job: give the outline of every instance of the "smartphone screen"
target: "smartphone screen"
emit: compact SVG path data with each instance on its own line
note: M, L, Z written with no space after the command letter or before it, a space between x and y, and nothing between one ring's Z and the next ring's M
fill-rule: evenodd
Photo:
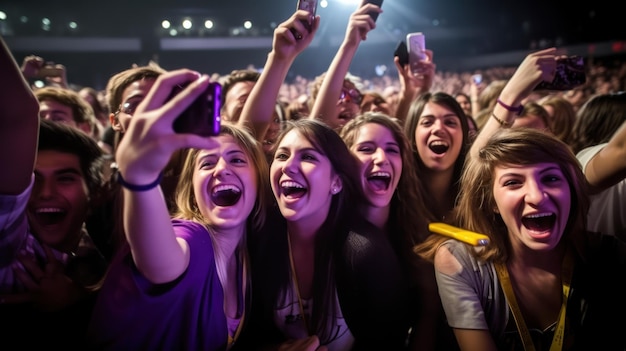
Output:
M382 8L383 0L365 0L363 4L371 3L376 5L381 8ZM379 13L375 12L370 12L369 14L372 19L376 22L376 21L378 17Z
M202 94L196 98L180 116L174 121L173 128L176 133L189 133L204 136L214 136L219 134L221 127L220 111L221 107L221 85L213 81ZM185 86L180 86L173 90L170 98L174 96L184 89Z
M480 74L475 74L471 76L474 84L478 85L482 83L482 75Z
M318 0L298 0L297 6L296 10L304 10L309 12L312 16L316 15L317 6L318 4ZM312 29L312 24L307 21L302 21L306 29L310 32Z
M418 32L407 34L406 41L408 50L409 58L409 63L414 74L419 74L423 73L420 69L420 62L426 59L425 46L425 38L424 33Z
M580 56L569 56L571 57L557 59L556 66L555 76L552 82L547 82L543 81L536 86L534 90L542 90L563 91L570 90L578 86L585 84L586 80L586 75L585 71L584 58Z

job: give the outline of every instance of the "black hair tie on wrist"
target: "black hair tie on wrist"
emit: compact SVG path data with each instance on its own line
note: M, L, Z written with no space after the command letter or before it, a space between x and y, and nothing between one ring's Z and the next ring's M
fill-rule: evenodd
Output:
M130 183L123 179L121 172L118 171L117 174L116 181L123 187L131 191L136 192L142 192L150 190L154 188L159 185L161 181L163 176L163 172L160 172L156 180L150 184L140 185Z

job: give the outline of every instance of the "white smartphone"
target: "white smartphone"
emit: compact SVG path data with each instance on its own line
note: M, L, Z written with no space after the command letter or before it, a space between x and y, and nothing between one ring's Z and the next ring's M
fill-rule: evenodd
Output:
M425 50L425 35L421 32L416 32L407 34L406 39L407 46L409 54L409 63L414 74L421 74L419 64L419 62L426 60L427 56Z

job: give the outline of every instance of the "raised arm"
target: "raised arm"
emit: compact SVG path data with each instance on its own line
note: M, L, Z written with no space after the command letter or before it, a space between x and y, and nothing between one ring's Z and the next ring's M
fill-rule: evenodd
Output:
M208 76L201 76L196 72L184 69L163 74L159 77L146 97L137 108L116 153L116 160L119 166L119 173L127 184L146 185L142 190L131 190L132 186L123 185L123 220L125 232L130 246L134 262L140 272L153 283L163 283L171 281L183 274L189 264L189 254L187 242L175 236L167 206L159 184L159 174L167 165L172 153L183 148L210 148L217 142L213 139L190 134L175 134L172 125L175 119L209 84ZM166 104L173 87L189 81L193 82ZM155 184L151 188L148 184Z
M418 66L423 73L418 75L414 75L409 64L402 66L397 57L394 57L394 61L398 74L400 85L400 97L396 111L395 117L403 122L406 120L411 104L419 95L430 91L434 79L436 66L433 61L433 54L432 50L425 49L427 59L419 63Z
M607 144L594 156L588 162L584 170L585 175L589 183L596 191L600 191L612 186L626 178L626 122L624 122L618 130L613 135Z
M36 156L39 122L39 104L22 73L20 68L2 37L0 37L0 76L2 80L0 87L0 151L0 166L3 170L0 174L0 194L14 195L22 193L27 187L30 182Z
M352 60L357 51L359 45L361 41L366 40L367 33L375 28L376 24L369 14L371 12L382 12L379 7L373 4L368 3L360 6L350 16L344 39L332 61L327 71L310 113L310 118L317 118L325 122L334 129L340 128L343 123L338 119L337 101L341 94L344 80L347 74Z
M507 83L498 98L500 102L496 104L492 114L478 134L470 149L470 157L476 156L478 152L486 143L491 136L500 128L511 126L517 114L514 110L522 106L523 99L526 98L541 81L553 81L556 67L557 52L556 48L550 48L529 54L521 63L513 75Z
M269 54L263 70L245 103L238 123L248 127L252 130L257 140L262 141L271 123L276 101L281 87L295 58L311 43L319 26L320 16L312 18L308 11L297 10L289 19L282 23L275 29L272 50ZM310 34L301 21L312 21L312 29ZM296 39L291 29L298 33L300 39Z

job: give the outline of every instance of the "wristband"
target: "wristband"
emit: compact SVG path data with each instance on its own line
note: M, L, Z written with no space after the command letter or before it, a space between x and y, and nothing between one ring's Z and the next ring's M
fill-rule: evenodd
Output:
M511 112L516 112L516 113L518 116L522 114L524 107L523 109L523 105L520 105L516 107L511 106L506 104L501 100L498 97L497 102L498 104L507 110Z
M160 172L156 180L150 184L140 185L130 183L124 180L120 172L118 170L116 179L119 184L123 187L131 191L136 192L142 192L150 190L154 188L159 185L161 181L163 176L163 172Z

